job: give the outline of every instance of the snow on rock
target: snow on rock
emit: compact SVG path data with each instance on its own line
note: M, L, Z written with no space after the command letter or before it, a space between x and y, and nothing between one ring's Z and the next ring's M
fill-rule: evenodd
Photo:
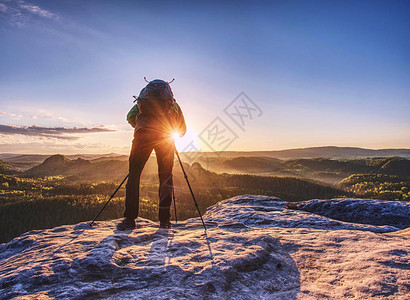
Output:
M222 201L208 210L204 217L208 228L206 235L198 218L180 222L173 230L158 229L158 224L144 219L139 219L137 229L123 232L114 229L119 220L99 222L92 228L86 223L29 232L5 244L0 244L0 299L201 299L317 299L321 298L338 299L350 298L365 299L407 299L410 292L409 229L400 230L389 223L382 226L363 224L348 223L303 211L287 209L288 203L275 197L244 195ZM374 204L380 203L386 209L383 201Z
M295 203L295 208L343 221L376 225L391 225L402 229L410 227L410 206L408 202L394 201L388 201L365 199L349 199L341 198L343 199L319 200L316 199L312 200Z
M322 216L304 212L296 212L292 210L286 210L286 206L299 208L298 203L289 203L275 197L261 196L243 195L222 201L210 208L207 213L207 220L216 222L225 226L232 226L236 223L243 225L260 228L271 227L309 228L339 230L341 229L354 230L362 230L382 233L385 232L397 231L399 228L387 225L382 226L348 223L327 218ZM409 214L410 216L410 204L404 203ZM310 200L315 201L332 202L333 200ZM386 201L372 200L373 201L380 201L380 204L384 206ZM364 201L357 199L358 202ZM345 202L349 204L352 202Z

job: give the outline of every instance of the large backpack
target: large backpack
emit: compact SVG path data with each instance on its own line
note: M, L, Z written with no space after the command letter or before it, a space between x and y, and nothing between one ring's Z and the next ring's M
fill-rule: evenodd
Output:
M172 106L174 102L173 93L170 86L168 82L156 79L149 82L146 87L142 89L138 98L138 107L141 114L146 115L160 115L168 112Z

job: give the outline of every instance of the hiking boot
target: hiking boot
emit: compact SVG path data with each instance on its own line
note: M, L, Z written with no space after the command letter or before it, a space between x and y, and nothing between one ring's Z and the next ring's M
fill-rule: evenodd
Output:
M129 218L125 218L118 224L117 225L117 229L122 231L135 229L136 228L136 224L134 219Z
M159 228L162 229L171 229L172 227L171 223L169 221L167 222L161 222Z

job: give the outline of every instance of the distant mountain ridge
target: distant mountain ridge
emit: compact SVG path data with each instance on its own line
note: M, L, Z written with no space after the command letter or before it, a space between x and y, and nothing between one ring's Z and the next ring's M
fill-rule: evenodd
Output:
M208 165L209 169L220 172L257 174L261 175L292 176L310 178L322 181L328 178L337 181L354 174L382 174L399 176L405 178L410 178L410 160L402 157L379 157L355 159L305 158L282 160L276 158L266 157L248 157L240 156L240 157L216 159Z
M282 159L303 158L345 158L384 157L397 156L399 157L410 158L410 149L370 149L354 147L320 146L322 147L311 147L280 150L264 151L233 151L211 152L205 152L208 156L213 157L217 156L232 157L244 156L245 157L254 157L259 156ZM35 154L24 154L0 153L0 159L11 162L34 162L41 163L51 155ZM89 160L103 158L112 158L127 159L129 155L110 153L108 154L87 154L65 155L68 159L75 159L80 158Z
M82 169L86 169L88 167L92 165L90 161L79 158L76 160L70 160L62 155L58 154L49 157L41 164L30 169L25 173L29 175L42 176L58 175L70 172L71 171L81 172Z
M102 157L91 160L87 160L80 157L72 160L65 156L60 154L56 154L48 157L40 164L24 172L27 176L52 176L63 175L72 179L78 180L85 179L97 180L109 178L124 177L128 170L128 161L121 156L119 157ZM147 168L149 171L156 170L154 163L154 159L151 158L147 163Z
M345 159L353 158L376 157L386 157L395 156L407 158L410 158L410 149L376 149L378 150L353 147L321 146L323 147L312 147L281 150L265 151L231 151L217 152L218 155L227 157L244 156L262 156L281 159L312 158L347 158ZM207 152L211 154L213 152Z
M22 162L41 163L52 155L48 154L20 154L4 153L0 153L0 159L10 162ZM122 158L127 159L128 157L127 155L123 155L112 153L107 154L83 154L67 155L63 155L67 158L71 160L77 159L79 158L87 160L91 160L103 158ZM58 155L57 153L53 155Z
M402 157L379 157L348 159L324 158L312 158L280 159L267 156L226 156L212 157L207 161L197 160L204 168L220 173L226 172L231 173L254 174L269 176L292 176L309 178L330 183L334 183L353 174L381 174L394 175L410 179L410 160ZM79 157L73 160L60 154L47 157L42 163L27 170L25 174L29 176L53 176L57 175L74 176L81 178L101 178L115 174L114 177L121 176L127 172L128 166L127 156L121 156L103 157L87 160ZM156 174L157 168L155 158L151 156L145 168L145 173ZM3 161L4 171L11 172L12 163ZM180 155L186 163L191 164L195 161L187 161L185 155Z
M12 166L11 168L10 163L0 160L0 170L1 174L7 174L11 172L12 172Z

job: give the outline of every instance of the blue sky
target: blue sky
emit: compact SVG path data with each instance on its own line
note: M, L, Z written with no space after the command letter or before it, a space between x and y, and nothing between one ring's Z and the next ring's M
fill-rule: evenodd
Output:
M180 147L194 139L198 149L210 150L197 137L217 116L238 136L226 150L268 150L327 145L379 148L410 148L410 3L406 1L108 1L0 1L0 137L0 152L41 153L128 153L133 129L125 122L125 116L132 105L132 98L144 85L143 77L169 80L175 78L172 88L184 112L190 130ZM224 113L224 109L243 90L262 111L262 115L249 120L243 131Z

